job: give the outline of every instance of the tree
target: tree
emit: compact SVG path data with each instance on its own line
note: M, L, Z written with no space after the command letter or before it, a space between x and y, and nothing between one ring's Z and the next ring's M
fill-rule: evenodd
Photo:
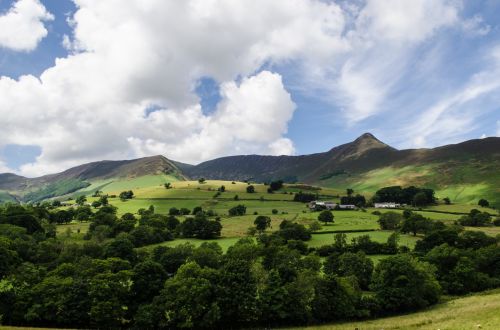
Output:
M225 192L225 188L226 189L224 185L221 185L218 189L219 192Z
M268 228L269 228L271 224L271 220L270 217L261 215L259 216L257 216L254 222L254 224L257 230L262 233L263 232Z
M478 201L478 205L482 207L489 207L489 202L485 199L481 199Z
M255 193L255 187L252 185L248 185L246 188L246 192L249 193Z
M318 194L306 193L299 192L294 195L294 201L298 202L307 203L308 203L317 199L318 198Z
M413 205L418 206L422 206L427 204L427 196L424 192L420 192L416 194L415 194L413 198Z
M168 182L164 183L165 190L166 189L171 189L172 187L171 183L169 182Z
M236 201L240 200L239 199L239 196L237 195L235 195L233 199Z
M206 182L205 178L199 178L198 180L199 184L204 184Z
M335 275L344 277L349 276L355 276L361 288L367 290L370 283L374 266L372 261L366 256L364 252L360 251L356 253L348 252L344 253L339 256L334 254L329 256L326 260L324 266L324 271L326 275Z
M173 207L169 209L169 213L167 214L172 215L180 215L180 210L175 207Z
M108 205L108 196L104 195L99 198L99 203L100 201L101 205L105 206Z
M95 208L98 208L103 204L99 201L93 201L91 205L91 206Z
M384 303L384 308L388 311L396 312L409 311L435 304L439 300L441 288L435 277L435 267L426 262L422 262L408 255L397 255L381 260L375 269L372 280L371 288L375 293L378 299Z
M119 195L119 197L121 200L132 199L134 195L133 191L129 190L130 191L122 191Z
M108 243L105 249L105 253L106 257L117 257L122 259L131 261L131 262L135 261L137 256L135 251L134 246L130 239L123 237L119 237ZM120 234L123 235L125 234Z
M332 212L328 210L323 210L318 216L318 221L322 222L326 225L329 223L333 223L334 221L334 216Z
M393 230L398 229L403 218L401 214L400 214L396 212L391 211L381 214L378 221L382 230Z
M322 228L322 227L319 221L313 221L313 222L309 224L309 228L312 232L316 232L321 230Z
M244 205L240 204L239 205L232 207L228 212L230 216L241 216L246 214L246 208Z
M282 180L278 180L276 181L272 181L269 188L271 191L271 192L279 190L282 188L283 188L283 182Z
M201 206L197 206L193 208L192 213L194 215L196 215L201 212L202 214L203 212L203 208Z
M280 224L280 230L275 234L281 237L286 241L291 240L298 240L307 241L311 239L311 234L310 230L306 229L304 225L292 222L287 220L283 220Z
M408 219L404 219L401 229L401 232L405 233L409 233L411 232L415 237L417 233L421 233L425 232L430 229L431 225L431 221L420 214L412 214Z
M346 191L347 196L350 196L348 197L352 196L352 195L354 192L354 190L350 188L347 188Z
M469 214L458 219L458 223L463 226L486 226L490 224L491 222L491 217L489 213L485 212L480 212L480 211L476 209L472 209L469 213Z
M72 218L72 214L69 211L65 210L58 210L57 212L53 214L53 220L58 224L68 223L71 222Z
M132 281L133 281L132 290L134 293L134 299L139 303L150 301L154 298L163 287L164 283L167 278L167 275L162 266L158 263L150 260L146 260L136 265L133 270Z
M85 195L81 195L76 198L75 203L79 205L83 205L87 200L87 199Z
M444 199L443 197L443 200L446 205L450 205L451 203L451 201L449 197L445 197Z

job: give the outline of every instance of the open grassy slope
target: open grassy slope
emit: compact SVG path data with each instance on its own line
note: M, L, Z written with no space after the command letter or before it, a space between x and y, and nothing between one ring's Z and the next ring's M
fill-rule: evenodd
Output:
M72 168L60 173L34 178L26 178L12 174L0 174L0 191L5 191L23 201L39 201L51 198L70 195L77 192L82 193L92 192L96 190L104 190L108 192L115 192L127 189L146 187L167 182L182 180L186 178L182 172L174 163L162 156L153 156L133 160L115 161L102 161L85 164ZM4 195L0 194L0 201L8 200Z
M350 330L359 329L361 330L420 329L425 329L434 330L439 329L462 330L483 329L498 330L500 327L500 290L493 290L482 293L449 300L432 307L426 310L406 315L396 316L372 320L351 322L318 326L289 328L290 329Z
M454 203L468 203L475 204L479 198L486 198L496 205L500 205L500 139L495 137L477 140L472 140L457 144L431 149L396 150L378 140L368 132L352 142L334 148L327 152L301 156L261 156L255 155L226 157L208 161L186 169L186 173L192 177L239 180L248 179L264 181L274 179L304 182L321 186L340 188L350 188L367 193L372 193L383 186L398 185L406 186L411 185L422 186L435 189L439 198L449 197Z

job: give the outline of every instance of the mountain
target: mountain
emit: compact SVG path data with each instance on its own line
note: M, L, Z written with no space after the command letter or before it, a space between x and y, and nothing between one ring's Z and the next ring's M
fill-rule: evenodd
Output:
M384 143L368 132L353 141L333 148L326 152L297 156L273 156L247 155L223 157L193 165L172 161L162 156L149 157L132 160L95 162L78 166L60 173L48 175L37 178L27 178L12 174L0 174L0 200L13 200L34 201L79 191L83 191L115 182L148 176L168 176L168 180L178 180L203 178L212 179L265 182L279 179L288 182L300 182L322 186L341 188L352 188L359 192L372 193L381 187L393 185L417 185L436 189L439 198L449 197L452 201L474 203L480 198L486 198L500 206L500 138L494 137L467 141L460 143L429 149L416 149L398 150Z
M260 156L256 155L224 157L202 163L185 169L185 173L192 178L267 181L280 179L285 181L306 183L339 188L353 188L358 191L373 192L382 186L399 185L418 185L436 189L440 198L448 197L457 202L473 202L480 198L485 197L500 204L500 138L495 137L473 140L431 149L416 149L398 150L387 145L369 133L365 133L352 142L341 145L323 153L299 156Z
M0 174L0 192L7 193L11 196L15 196L17 199L27 201L36 201L52 197L68 194L89 186L94 182L105 182L109 183L118 180L137 178L149 175L169 175L181 180L187 179L182 173L175 163L162 156L154 156L131 160L111 161L107 160L89 163L74 167L60 173L47 175L36 178L27 178L10 173Z

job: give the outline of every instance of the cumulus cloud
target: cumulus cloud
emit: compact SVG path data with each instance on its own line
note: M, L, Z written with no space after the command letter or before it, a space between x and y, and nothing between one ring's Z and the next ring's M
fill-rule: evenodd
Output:
M53 15L47 11L45 7L37 0L17 0L12 6L8 12L0 16L0 47L8 48L17 51L30 51L34 50L42 39L47 36L48 31L44 25L44 21L50 21L54 19Z
M335 4L309 0L255 1L248 2L192 0L188 1L120 1L76 0L77 10L71 19L73 34L64 38L64 44L72 53L66 57L57 59L55 65L36 77L28 75L15 80L7 77L0 78L0 110L5 125L0 133L1 143L34 144L40 145L43 151L34 163L22 165L20 173L31 176L57 171L86 161L137 157L161 153L176 160L196 163L211 158L232 153L290 154L294 151L293 143L284 136L295 107L278 74L262 70L263 66L299 59L305 63L326 60L344 48L341 35L344 25L343 11ZM210 77L220 83L222 99L215 112L208 115L203 113L199 99L194 91L197 81L204 77ZM159 110L148 114L145 110L152 106Z
M292 72L287 83L295 89L317 92L340 109L340 113L352 125L384 112L386 103L415 60L415 50L433 38L442 30L464 25L460 16L461 5L458 1L438 0L368 0L358 5L314 0L257 0L253 1L207 0L168 1L162 0L74 0L77 10L69 20L73 32L63 37L62 44L69 52L68 56L56 59L54 66L46 70L38 77L28 75L15 79L0 76L0 113L2 120L0 144L37 144L43 151L34 163L21 166L20 173L31 176L53 172L88 161L127 158L160 154L179 161L195 163L220 156L244 153L291 154L295 152L294 144L285 134L296 107L278 69L285 67ZM16 49L29 50L47 33L42 22L53 18L36 0L19 0L3 18L30 12L30 37L16 38L22 45ZM200 79L211 78L219 84L220 100L212 113L205 113L195 91ZM445 116L451 106L470 102L451 93L426 110L422 118L433 122ZM450 127L466 127L469 123L458 117L446 118ZM472 31L484 26L477 17L468 23ZM419 143L424 144L433 133L431 124ZM0 41L5 30L0 28Z
M294 152L293 143L288 139L281 136L287 132L287 123L291 118L295 109L295 105L291 99L290 95L284 88L280 75L266 71L262 71L257 75L244 79L239 85L234 82L227 82L222 84L221 91L222 100L214 113L208 116L203 114L199 105L186 111L181 117L172 111L155 111L144 120L155 131L129 137L128 140L135 154L143 156L153 154L169 154L175 159L180 159L190 162L238 153L290 154ZM174 133L171 139L166 138L162 132L166 129Z

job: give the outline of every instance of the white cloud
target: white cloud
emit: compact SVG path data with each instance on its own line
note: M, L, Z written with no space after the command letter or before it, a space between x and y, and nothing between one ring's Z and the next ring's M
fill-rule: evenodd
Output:
M57 59L55 65L36 77L29 75L15 79L0 77L0 116L2 123L0 144L38 144L43 150L35 163L21 166L21 173L32 176L57 171L88 161L125 158L161 154L176 160L194 163L220 156L239 153L293 154L293 142L285 136L295 106L278 73L272 73L277 68L287 66L296 68L297 76L289 82L291 86L316 91L342 109L343 116L353 124L387 111L384 106L414 61L416 49L436 36L441 30L462 25L460 15L461 5L458 1L436 0L369 0L361 6L313 0L238 1L228 0L188 0L184 1L146 0L74 0L78 9L69 20L73 33L63 37L62 44L70 53L67 57ZM421 120L426 128L420 143L425 144L435 125L427 127L427 121L467 129L469 122L459 116L442 119L452 106L469 102L461 94L474 90L473 83L465 89L452 92L425 112ZM200 78L210 77L220 84L221 100L213 114L204 113L194 90ZM33 35L23 38L24 50L32 49L46 33L43 22L53 17L44 10L38 12ZM146 115L146 109L152 106L158 110ZM34 0L19 0L16 4L38 2ZM470 22L471 27L479 28L481 22ZM478 77L479 86L488 87Z
M44 25L44 21L54 20L54 16L46 10L44 6L37 0L17 0L12 6L8 12L0 16L0 47L7 48L18 51L31 51L35 49L40 41L46 36L48 32Z
M411 43L412 42L420 42L433 35L437 29L447 26L453 25L458 19L458 6L456 1L437 0L416 0L412 1L396 0L368 0L366 6L362 9L356 22L357 28L356 33L359 33L362 38L369 38L373 40Z
M496 136L499 137L500 137L500 120L499 120L496 122L497 126Z
M487 35L490 31L491 30L491 26L487 24L485 24L483 19L481 15L476 14L472 17L463 21L462 24L462 28L467 35L474 36L483 36Z
M0 159L0 173L8 173L13 172L7 165L5 162Z
M411 125L404 127L402 135L406 135L408 138L413 137L413 146L419 147L437 144L431 142L440 141L448 141L461 138L466 134L477 128L474 122L476 116L485 111L491 110L486 105L477 106L477 102L487 95L500 92L500 57L498 57L498 48L492 50L489 58L484 61L489 60L490 64L487 69L474 75L462 88L455 91L451 94L443 97L436 103L421 112L418 117Z
M280 75L264 71L257 75L243 80L239 86L233 82L222 83L222 99L215 113L209 116L203 114L199 106L194 107L186 112L187 116L181 117L170 111L157 111L153 113L145 120L153 131L139 136L131 136L128 140L135 154L143 156L153 154L168 154L175 159L191 162L237 153L291 154L294 150L292 142L281 136L287 132L287 123L291 118L295 109L295 105L292 101L289 94L284 88ZM170 139L161 133L166 129L175 132Z
M365 5L354 19L354 28L346 34L351 47L345 62L341 64L338 76L334 76L331 82L332 88L333 101L344 108L344 114L351 123L359 122L385 110L383 104L391 90L395 87L406 72L414 54L415 47L432 37L440 29L452 26L458 22L459 5L455 2L450 1L420 0L411 1L391 0L368 0Z
M0 112L4 124L0 136L1 143L34 144L41 146L42 152L35 163L22 166L20 173L31 176L56 171L87 161L136 157L161 153L175 160L195 162L233 153L293 153L293 143L284 136L295 107L278 74L262 71L261 66L300 59L304 63L325 61L343 50L342 32L344 27L343 13L336 4L309 0L255 1L248 2L192 0L188 1L119 1L75 0L78 9L72 18L73 34L63 39L63 44L73 52L68 57L56 59L56 65L43 72L39 78L28 75L15 80L5 77L0 78ZM211 77L221 84L222 100L215 113L208 115L203 113L193 88L201 77ZM146 116L145 109L152 105L160 109Z

